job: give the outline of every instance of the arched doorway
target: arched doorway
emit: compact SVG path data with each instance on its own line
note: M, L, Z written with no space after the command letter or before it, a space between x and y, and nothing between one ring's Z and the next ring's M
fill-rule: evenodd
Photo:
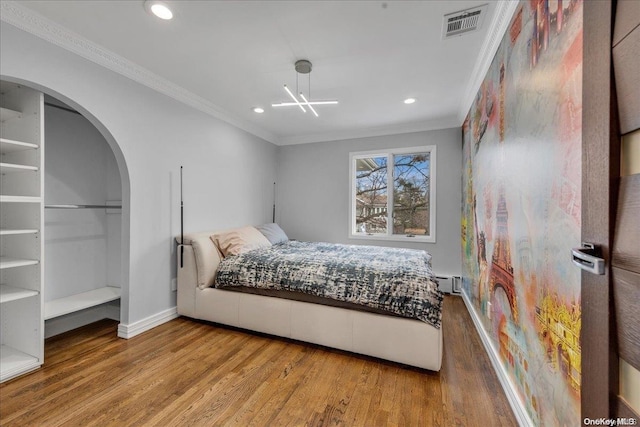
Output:
M118 288L118 295L97 295L105 301L94 306L68 312L47 320L46 335L50 336L90 322L102 313L125 322L128 318L129 296L130 188L129 172L121 149L114 137L101 121L81 105L63 94L38 84L7 76L1 76L0 80L17 84L42 92L45 96L45 141L47 137L46 131L56 132L59 143L65 127L71 124L76 127L75 137L92 139L65 141L56 147L44 145L45 157L45 205L74 205L83 207L76 210L60 209L45 209L45 224L43 236L46 244L57 251L54 257L50 252L44 262L44 293L45 315L48 301L94 290L98 285L84 283L80 280L65 291L59 286L69 286L68 275L81 270L95 281L99 275L106 275L103 288ZM108 266L86 265L91 256L85 252L87 247L99 247L101 238L105 246L104 253L109 259L104 261L112 266L110 272ZM101 197L95 190L98 175L108 178L106 197ZM66 158L64 153L51 150L74 150L74 146L82 148ZM102 171L95 167L100 164L100 159L106 160ZM55 261L67 264L51 270ZM66 121L62 124L52 125L53 119ZM115 205L121 208L91 207ZM74 219L78 220L77 227L73 232ZM117 236L112 232L117 221ZM87 174L87 179L78 179L83 173ZM115 298L119 299L119 305L113 305ZM104 236L99 237L101 225ZM56 188L52 195L49 188ZM74 269L68 266L76 262ZM52 288L47 282L58 287ZM51 173L55 168L58 173Z

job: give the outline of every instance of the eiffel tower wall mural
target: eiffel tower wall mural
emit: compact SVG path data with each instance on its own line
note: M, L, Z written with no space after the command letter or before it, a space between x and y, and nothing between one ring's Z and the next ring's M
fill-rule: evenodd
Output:
M580 412L581 357L579 337L581 321L580 272L570 264L570 248L580 242L581 210L582 2L565 0L529 0L520 2L463 125L463 182L462 225L463 291L475 310L522 405L535 425L548 426L581 425Z

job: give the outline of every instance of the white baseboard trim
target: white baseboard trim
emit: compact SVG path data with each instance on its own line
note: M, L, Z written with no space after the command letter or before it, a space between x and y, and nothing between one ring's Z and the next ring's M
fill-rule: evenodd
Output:
M498 378L506 395L508 401L520 426L523 427L535 426L528 413L525 406L521 400L516 389L508 375L499 358L499 354L483 326L479 316L476 311L474 306L463 291L461 295L487 353Z
M125 324L121 323L118 327L118 337L122 338L129 339L144 332L178 317L177 307L173 307L133 323L129 324Z

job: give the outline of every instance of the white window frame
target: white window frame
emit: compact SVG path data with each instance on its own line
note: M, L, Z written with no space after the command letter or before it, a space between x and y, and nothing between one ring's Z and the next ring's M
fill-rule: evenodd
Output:
M389 149L355 152L349 152L349 159L349 227L348 238L353 239L394 241L411 242L432 243L436 242L436 149L435 145ZM393 156L405 154L426 153L427 151L430 155L429 222L430 235L417 236L393 234L393 170ZM356 232L356 160L369 157L379 157L387 155L387 225L387 232L383 234L365 234Z

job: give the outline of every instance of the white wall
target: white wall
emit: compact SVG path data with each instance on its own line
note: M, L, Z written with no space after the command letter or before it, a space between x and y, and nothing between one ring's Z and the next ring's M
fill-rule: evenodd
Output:
M87 291L108 285L120 287L120 232L121 212L107 214L105 209L45 209L45 233L44 296L47 301ZM114 155L106 140L88 120L76 113L45 105L45 205L56 204L86 204L103 205L108 200L121 200L121 182Z
M461 178L462 149L461 145L461 129L450 129L318 143L278 147L277 204L276 220L292 239L354 244L367 244L425 249L433 255L432 266L437 274L460 274L461 257L460 240ZM349 211L349 152L425 145L437 145L436 214L436 243L419 243L348 239Z
M0 29L0 75L3 79L26 82L38 89L42 89L83 113L101 132L113 148L123 182L123 253L123 294L121 322L130 324L175 307L175 293L170 290L171 277L175 277L175 247L173 237L180 232L179 185L179 166L184 165L185 230L192 231L261 223L271 220L272 183L275 179L276 146L165 96L68 51L51 44L3 22Z

